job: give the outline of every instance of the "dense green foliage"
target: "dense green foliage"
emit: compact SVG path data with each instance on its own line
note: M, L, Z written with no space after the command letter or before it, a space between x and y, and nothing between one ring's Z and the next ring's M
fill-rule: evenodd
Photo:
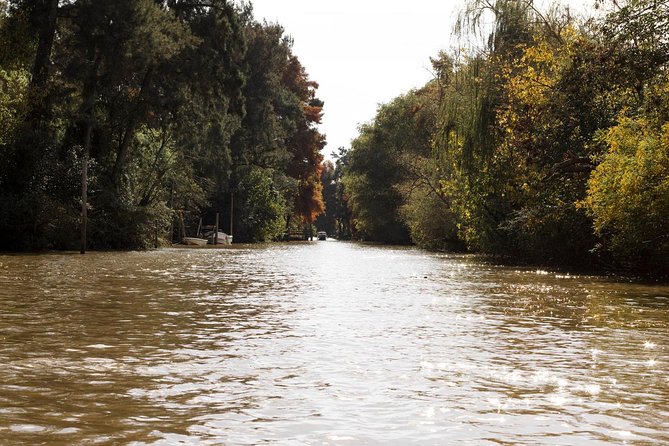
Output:
M270 240L282 236L288 222L309 224L322 209L320 177L324 138L317 130L323 104L315 95L318 85L308 78L281 26L255 22L250 5L224 0L197 2L177 0L44 1L10 0L0 14L0 249L67 249L80 246L80 223L88 221L88 246L99 248L146 248L157 240L179 240L178 217L182 215L191 236L201 216L213 225L213 214L221 212L221 227L233 215L236 241Z
M602 13L597 18L577 18L560 6L544 14L527 0L470 1L456 27L464 43L458 51L438 54L433 60L434 80L379 107L376 117L362 126L350 149L340 148L333 162L323 163L324 136L317 130L324 106L281 25L256 22L250 4L223 0L200 2L176 0L43 1L15 0L0 3L0 249L70 249L80 245L86 234L88 246L99 248L146 248L159 241L180 240L182 219L190 236L202 217L210 225L218 212L222 229L234 224L235 241L263 241L315 227L332 235L393 243L415 243L426 248L480 252L513 259L578 267L602 266L646 274L669 275L669 4L651 0L599 1Z
M355 229L361 238L390 242L409 242L435 249L465 249L519 260L581 268L603 266L646 274L666 275L669 267L669 200L668 140L669 112L669 7L666 2L643 0L599 4L610 10L596 18L578 19L559 6L544 15L530 2L520 0L474 1L467 6L458 24L458 31L469 39L485 34L484 44L451 54L441 53L433 61L435 78L419 90L411 91L380 107L374 120L362 127L348 154L348 165L344 167L344 182L353 213Z

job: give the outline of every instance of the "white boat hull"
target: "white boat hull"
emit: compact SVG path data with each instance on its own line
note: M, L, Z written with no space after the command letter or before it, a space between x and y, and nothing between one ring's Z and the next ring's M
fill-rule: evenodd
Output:
M223 232L218 231L217 243L215 243L214 233L211 233L207 234L208 243L211 244L224 245L228 245L232 244L232 235L229 235Z

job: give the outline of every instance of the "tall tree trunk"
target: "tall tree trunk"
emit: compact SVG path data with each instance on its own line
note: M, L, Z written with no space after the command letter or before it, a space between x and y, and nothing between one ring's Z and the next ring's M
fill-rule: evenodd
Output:
M59 0L37 0L32 22L38 27L38 42L36 54L32 72L31 90L40 90L47 84L50 59L55 35L58 6Z

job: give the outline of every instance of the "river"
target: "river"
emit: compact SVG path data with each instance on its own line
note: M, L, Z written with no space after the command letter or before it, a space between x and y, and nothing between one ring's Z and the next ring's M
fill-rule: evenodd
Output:
M612 445L669 444L669 287L490 265L475 257L429 253L413 248L380 247L328 240L324 242L244 246L221 249L168 249L146 252L113 253L0 255L0 445L93 445L305 444Z

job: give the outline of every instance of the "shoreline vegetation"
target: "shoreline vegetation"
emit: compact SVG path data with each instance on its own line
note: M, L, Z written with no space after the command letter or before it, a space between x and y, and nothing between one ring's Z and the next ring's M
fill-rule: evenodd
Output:
M258 23L250 3L213 0L206 3L176 0L46 1L13 0L0 2L0 250L77 249L143 249L155 245L156 232L163 241L194 235L199 221L212 222L217 213L223 217L221 226L233 226L235 241L252 242L270 240L310 222L323 210L320 176L325 138L317 129L324 103L316 96L317 86L292 50L292 40L278 23Z
M455 30L461 49L438 54L431 60L435 79L380 106L374 119L363 125L350 149L340 151L337 162L342 168L343 193L354 218L353 232L360 238L391 243L413 243L428 249L481 253L508 263L543 265L575 271L591 271L657 278L669 278L669 22L669 3L647 0L599 1L596 17L577 17L567 8L558 5L541 12L531 1L473 1L464 5Z
M360 126L358 137L324 161L325 136L318 131L325 104L317 95L318 85L293 52L290 33L277 23L260 23L254 18L252 3L214 0L205 4L175 0L114 0L109 2L0 0L0 251L148 249L193 233L196 227L220 214L222 231L233 227L235 244L280 240L287 234L327 232L329 236L393 244L412 244L434 251L478 253L500 262L659 278L669 275L669 3L649 0L597 1L596 16L580 18L558 3L542 11L530 0L464 1L454 34L457 49L439 52L431 60L434 79L379 106L376 117Z

